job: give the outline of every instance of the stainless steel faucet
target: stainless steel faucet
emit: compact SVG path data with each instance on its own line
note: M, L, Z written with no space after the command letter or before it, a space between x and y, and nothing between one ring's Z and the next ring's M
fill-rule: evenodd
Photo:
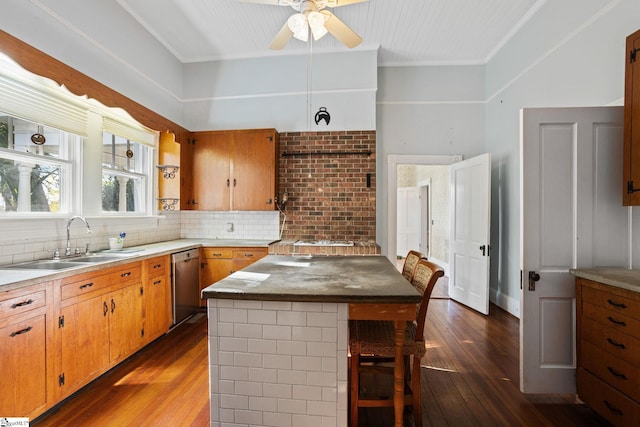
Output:
M73 216L68 220L67 227L66 232L67 230L67 240L65 252L65 256L71 256L70 239L70 227L72 222L76 219L83 221L86 226L87 233L93 233L88 223L84 217L80 216ZM85 253L88 254L89 252L89 244L87 241L85 248ZM76 253L79 253L79 249L76 247Z

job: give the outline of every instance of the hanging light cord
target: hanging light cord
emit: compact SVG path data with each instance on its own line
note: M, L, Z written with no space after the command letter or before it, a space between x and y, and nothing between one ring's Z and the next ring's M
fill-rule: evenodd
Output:
M307 123L307 131L310 132L311 130L310 124L311 122L311 116L312 94L312 69L313 63L312 59L313 45L313 37L309 37L309 52L307 64L307 111L306 115Z

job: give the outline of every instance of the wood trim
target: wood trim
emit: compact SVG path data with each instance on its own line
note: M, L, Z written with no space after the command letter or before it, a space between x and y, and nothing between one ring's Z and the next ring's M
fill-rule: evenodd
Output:
M7 55L28 71L53 80L60 84L65 86L68 90L77 95L84 95L97 100L107 106L122 108L142 124L152 129L160 131L170 131L176 135L176 141L180 142L186 140L190 132L186 129L114 90L13 36L0 29L0 51Z

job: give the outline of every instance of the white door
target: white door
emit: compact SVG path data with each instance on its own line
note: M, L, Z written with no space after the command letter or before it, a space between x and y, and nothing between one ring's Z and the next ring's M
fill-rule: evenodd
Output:
M450 218L449 293L450 297L484 314L488 314L489 310L490 200L490 185L491 171L490 156L488 153L450 165Z
M421 250L420 243L421 207L418 187L403 187L397 189L397 256L405 256L409 250Z
M520 332L520 389L525 393L575 393L576 350L575 345L575 280L568 270L572 268L610 265L624 266L627 262L627 246L629 242L628 216L631 211L621 206L620 195L622 188L622 107L525 109L521 113L521 230L522 282Z

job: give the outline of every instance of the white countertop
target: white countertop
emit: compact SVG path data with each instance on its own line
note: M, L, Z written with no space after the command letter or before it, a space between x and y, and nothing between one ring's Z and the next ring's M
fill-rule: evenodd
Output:
M4 266L0 266L0 292L28 286L50 280L54 280L82 273L119 265L152 257L169 254L193 248L206 247L267 247L278 240L237 239L180 239L169 241L152 243L133 247L127 247L118 253L123 254L122 259L95 263L84 264L77 267L61 270L45 270L9 269ZM100 253L114 253L108 250ZM137 250L130 252L126 250Z
M601 268L578 269L573 269L569 271L575 276L620 288L629 290L635 292L640 292L640 270L636 269L629 269L610 267L599 267Z

